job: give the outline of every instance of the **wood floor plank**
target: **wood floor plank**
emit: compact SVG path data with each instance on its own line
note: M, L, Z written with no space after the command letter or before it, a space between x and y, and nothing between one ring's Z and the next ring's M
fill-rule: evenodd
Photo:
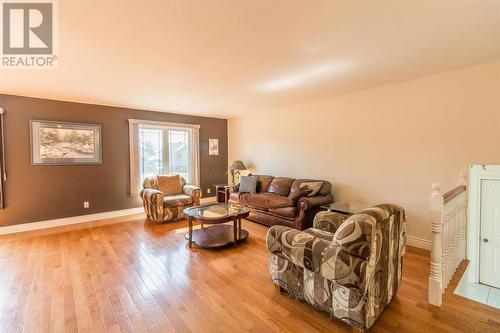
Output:
M269 277L265 239L268 227L244 220L242 226L250 232L250 238L236 248L230 247L218 250L188 249L184 235L187 231L187 221L155 225L136 219L124 218L122 222L116 221L102 225L95 223L61 231L0 237L0 332L259 332L352 332L349 326L305 304L276 291ZM405 332L500 332L500 310L454 295L453 291L468 263L462 263L445 293L443 306L439 308L427 304L427 282L429 270L429 252L409 247L404 261L403 280L400 290L370 331L386 333Z

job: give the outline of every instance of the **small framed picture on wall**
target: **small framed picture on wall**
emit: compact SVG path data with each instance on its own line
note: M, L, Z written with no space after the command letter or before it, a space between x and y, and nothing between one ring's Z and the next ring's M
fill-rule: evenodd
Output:
M209 155L219 155L219 144L218 139L209 139Z
M88 124L50 121L36 120L30 120L31 148L31 163L34 165L73 165L102 164L101 139L101 124Z

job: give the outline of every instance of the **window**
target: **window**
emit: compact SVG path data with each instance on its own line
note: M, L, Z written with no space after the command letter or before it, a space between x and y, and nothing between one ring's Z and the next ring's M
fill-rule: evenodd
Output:
M142 182L146 177L165 174L178 174L185 178L187 182L192 183L192 178L190 164L190 131L186 130L161 128L139 125L140 151L139 149L140 165L140 181Z
M195 125L167 123L136 120L129 120L130 125L131 159L131 194L133 195L137 193L146 177L167 174L180 174L188 183L199 185L198 157L199 153L199 141L198 136L199 126Z

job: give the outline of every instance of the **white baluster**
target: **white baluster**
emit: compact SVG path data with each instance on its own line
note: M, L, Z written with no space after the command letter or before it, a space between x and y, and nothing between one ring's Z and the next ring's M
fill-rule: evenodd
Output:
M441 215L443 211L443 196L441 193L441 185L435 182L432 186L433 192L430 199L432 231L433 235L433 240L431 252L431 270L429 280L429 288L428 293L429 303L435 305L440 306L442 303L443 277L443 265L442 267L443 251L442 224Z
M443 204L443 208L441 216L442 222L442 237L443 241L442 248L442 260L441 264L442 268L442 279L443 283L442 286L442 290L444 290L444 285L447 279L448 271L447 266L448 268L447 262L448 264L448 254L447 256L448 248L448 228L449 226L446 211L446 206L444 206L444 201Z
M456 225L457 221L457 198L456 196L452 202L452 222L453 226L452 231L451 237L452 235L451 254L451 265L450 274L448 282L446 287L451 280L451 279L455 271L457 263L457 256L456 252L457 242L456 235L457 237L457 229Z
M468 200L467 189L462 195L462 210L461 214L462 222L462 227L460 231L461 233L462 245L462 249L461 260L465 260L467 257L467 204ZM468 190L468 174L466 171L462 171L459 176L460 176L459 180L460 184L466 186Z
M468 259L467 258L467 195L465 192L464 195L462 211L462 227L461 231L462 243L463 244L462 249L462 260Z
M454 206L454 250L453 254L454 258L453 273L454 274L460 262L459 253L459 214L460 196L457 196Z
M431 270L429 280L429 303L435 305L440 306L442 302L442 295L461 262L466 259L467 247L467 192L460 188L455 188L453 193L445 200L441 190L441 185L437 183L432 184L433 191L430 200L432 230L433 236L433 241L431 253ZM467 185L467 172L461 172L458 182L458 186Z

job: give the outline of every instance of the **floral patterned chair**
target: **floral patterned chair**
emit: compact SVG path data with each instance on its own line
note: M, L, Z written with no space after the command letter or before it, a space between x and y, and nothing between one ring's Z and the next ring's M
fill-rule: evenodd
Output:
M147 177L143 183L143 188L140 195L143 200L144 209L148 219L154 223L163 223L167 221L173 221L181 219L185 217L182 211L187 207L200 205L201 189L196 186L186 184L184 178L178 175L169 175L163 176Z
M272 280L282 291L286 291L290 296L303 300L360 330L368 330L394 296L401 282L403 259L406 241L406 226L404 209L389 203L372 207L350 217L331 212L319 212L314 219L313 228L302 231L282 226L274 226L268 230L266 243L269 253L269 267Z

